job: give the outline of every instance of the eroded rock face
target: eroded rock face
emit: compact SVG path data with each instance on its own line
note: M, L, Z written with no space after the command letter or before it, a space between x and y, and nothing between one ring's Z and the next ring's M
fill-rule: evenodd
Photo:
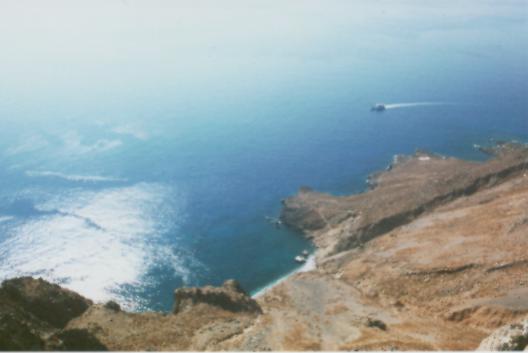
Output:
M1 307L0 318L0 350L42 350L44 346L44 342L41 338L32 328L30 324L14 311L6 312Z
M86 311L92 302L76 293L50 283L41 279L34 279L30 277L5 280L0 288L0 350L103 350L104 346L97 343L95 338L88 333L84 333L84 340L78 340L79 335L72 335L63 329L70 320L79 316Z
M66 330L62 330L48 339L46 343L46 350L59 351L108 351L107 347L100 342L94 335L87 330L83 329L70 329Z
M314 241L318 248L320 257L328 257L358 246L397 227L408 223L424 213L456 199L496 185L510 177L523 173L528 167L528 149L527 145L510 143L499 145L491 149L495 157L487 162L479 163L450 158L424 152L417 152L413 157L397 157L386 171L374 174L368 179L372 189L365 193L349 196L337 196L316 192L303 187L297 195L284 200L281 216L283 223L292 228L301 231Z
M327 222L320 210L328 208L332 202L331 201L331 196L320 193L318 193L309 188L301 187L296 197L290 198L283 200L283 207L280 220L290 227L299 231L307 233L323 229L327 226Z
M198 288L180 288L175 290L174 297L174 303L173 312L178 313L189 310L198 305L203 304L214 306L232 312L241 312L260 313L261 310L257 302L247 295L237 282L233 280L229 280L224 283L222 287L213 287L209 286Z
M0 290L1 294L5 296L19 307L35 316L41 320L48 323L57 328L62 328L72 319L82 314L92 303L91 301L74 292L40 279L34 279L30 277L22 277L4 281Z
M236 281L228 280L220 287L182 288L175 290L175 301L173 313L159 313L153 312L133 313L122 310L116 310L114 305L94 304L84 314L70 322L66 328L70 330L84 330L91 334L106 347L110 350L142 351L146 350L163 351L176 351L191 350L195 351L212 350L218 350L222 343L243 334L261 316L261 310L258 304L244 292Z
M482 342L478 348L481 351L519 351L524 350L528 345L528 318L518 323L506 325L498 329L485 339Z
M109 350L167 350L171 351L188 350L207 350L214 349L222 342L243 333L246 328L250 327L260 314L261 310L257 302L247 295L236 281L228 280L220 287L189 288L178 289L175 294L176 301L174 314L148 312L144 313L130 313L122 310L117 303L95 304L78 294L43 280L25 277L4 281L0 289L0 350L104 351Z

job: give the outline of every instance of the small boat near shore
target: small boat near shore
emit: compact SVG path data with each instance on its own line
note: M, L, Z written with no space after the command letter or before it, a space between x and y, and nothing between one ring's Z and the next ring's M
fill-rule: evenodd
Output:
M305 256L299 255L294 258L294 260L298 263L304 263L308 260L307 259Z

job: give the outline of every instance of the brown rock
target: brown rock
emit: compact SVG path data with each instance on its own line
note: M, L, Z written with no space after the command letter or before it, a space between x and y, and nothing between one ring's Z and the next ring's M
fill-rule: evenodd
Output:
M91 301L74 292L40 279L34 279L30 277L22 277L4 281L0 290L0 295L4 296L13 302L14 304L45 322L50 324L55 327L62 328L72 319L82 314L92 303Z
M492 149L495 157L487 162L480 163L444 157L419 151L413 157L398 157L389 170L373 174L369 179L374 187L367 192L349 196L337 196L316 192L309 189L301 189L298 194L284 200L281 219L285 225L302 232L312 239L319 248L319 255L326 257L331 256L358 246L397 227L408 223L424 213L456 199L496 185L513 176L521 174L528 168L528 147L522 144L504 143Z
M121 308L119 304L112 300L105 303L104 307L107 309L117 312L121 311Z
M66 330L63 330L49 338L46 347L47 350L60 351L108 351L107 347L103 344L91 333L87 330L83 329L70 329Z
M218 307L231 312L238 312L242 311L260 314L261 310L257 302L247 295L236 281L230 279L224 283L222 287L216 287L208 286L200 288L180 288L175 290L174 297L174 302L173 313L179 313L188 310L195 306L202 304Z
M17 350L42 350L44 346L44 342L39 335L33 331L31 325L20 315L15 312L6 312L0 307L0 350L6 351Z
M41 279L35 279L28 277L5 280L0 288L0 350L102 350L106 348L87 332L71 332L67 330L62 330L69 321L85 312L92 302L74 292L62 288Z
M477 350L484 351L521 351L528 347L528 318L518 323L509 324L502 327L493 332L490 336L483 340Z

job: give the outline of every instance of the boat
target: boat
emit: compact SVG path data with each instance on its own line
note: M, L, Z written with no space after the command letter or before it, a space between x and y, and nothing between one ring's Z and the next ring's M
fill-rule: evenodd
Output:
M371 107L371 111L381 112L386 110L386 108L385 104L380 103L376 103Z
M303 250L302 253L302 255L306 257L306 256L310 255L309 254L308 250Z
M295 257L294 260L299 263L303 263L306 262L307 258L306 260L306 257L299 255Z

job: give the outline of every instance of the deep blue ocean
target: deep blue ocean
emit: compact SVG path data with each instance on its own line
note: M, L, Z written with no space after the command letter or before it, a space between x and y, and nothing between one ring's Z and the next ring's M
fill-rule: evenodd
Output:
M174 287L219 284L230 277L239 280L244 288L253 293L296 268L293 257L311 246L302 236L270 224L265 217L278 217L282 200L304 186L340 195L364 191L367 175L385 167L395 154L413 153L417 148L473 160L487 159L472 146L513 139L528 142L528 4L524 1L445 1L435 2L407 1L259 1L193 2L149 1L23 2L6 0L0 14L0 279L23 275L41 276L99 301L113 299L133 310L170 310ZM436 103L396 107L380 113L370 112L371 105L378 103Z

